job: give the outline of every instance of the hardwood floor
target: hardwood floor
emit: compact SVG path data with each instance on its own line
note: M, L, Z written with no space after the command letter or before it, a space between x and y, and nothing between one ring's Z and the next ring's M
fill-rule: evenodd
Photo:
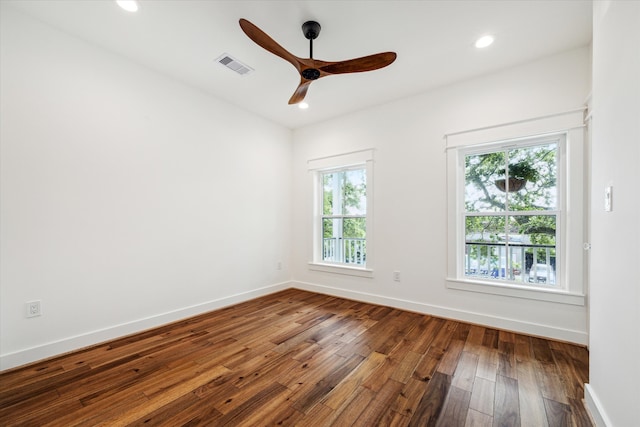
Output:
M184 425L243 426L292 425L311 426L592 426L582 403L583 384L588 381L588 352L582 347L344 299L295 290L288 290L90 348L0 374L0 426Z

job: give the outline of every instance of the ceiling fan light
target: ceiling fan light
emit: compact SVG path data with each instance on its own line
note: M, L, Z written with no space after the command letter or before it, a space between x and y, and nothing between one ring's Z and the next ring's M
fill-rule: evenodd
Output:
M309 108L309 104L305 102L301 102L297 104L299 109L307 109Z
M139 9L138 2L135 0L116 0L116 3L123 9L129 12L135 12Z
M483 48L487 47L493 43L495 38L491 35L485 35L476 40L475 45L476 48Z

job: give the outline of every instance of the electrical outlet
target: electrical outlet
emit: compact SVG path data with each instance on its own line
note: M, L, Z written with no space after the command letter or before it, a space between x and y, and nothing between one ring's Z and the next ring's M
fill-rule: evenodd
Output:
M400 280L400 272L398 271L394 271L393 274L393 280L397 282L400 282L401 278Z
M41 315L41 301L36 301L26 302L26 316L29 317L36 317Z

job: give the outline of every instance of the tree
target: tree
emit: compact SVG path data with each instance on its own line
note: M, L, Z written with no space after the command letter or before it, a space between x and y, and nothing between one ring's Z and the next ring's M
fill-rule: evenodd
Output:
M356 169L327 173L323 175L323 215L357 215L362 214L362 217L342 218L342 237L347 238L366 238L366 221L364 217L366 213L366 173L365 169ZM335 237L333 227L334 220L326 220L323 229L323 235L326 239Z
M556 209L557 199L556 185L557 181L557 146L556 143L474 155L465 156L465 208L467 212L505 213L505 217L485 216L468 216L466 223L466 235L473 237L479 237L484 241L487 233L492 241L496 241L501 233L508 235L528 235L532 244L554 244L556 231L555 216L542 214L532 215L528 212L542 212ZM499 178L507 176L514 177L522 176L523 167L533 172L528 172L526 185L518 191L506 192L499 189L495 183ZM506 212L522 212L522 215L506 215Z
M521 269L520 261L527 261L527 266L531 265L534 259L546 259L549 254L555 264L556 216L552 211L557 210L557 165L558 149L556 143L545 144L467 155L465 159L465 238L468 243L480 243L476 245L467 245L467 256L490 270L505 266L505 262L501 257L508 258L507 265L514 269ZM510 246L516 248L521 254L512 258L511 250L505 250Z

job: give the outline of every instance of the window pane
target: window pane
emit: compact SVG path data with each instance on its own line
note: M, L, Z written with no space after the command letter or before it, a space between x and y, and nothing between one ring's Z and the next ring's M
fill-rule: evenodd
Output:
M508 217L508 223L505 227L505 216L466 216L465 221L465 248L464 271L465 276L496 280L506 280L532 284L541 284L556 285L556 215L517 215Z
M471 276L489 279L506 279L508 274L507 267L507 248L505 244L495 243L491 243L476 242L465 244L465 276Z
M362 215L366 214L366 173L365 169L359 169L355 170L348 170L343 173L343 209L342 213L346 215Z
M364 239L366 236L366 219L363 217L356 218L345 218L343 221L343 238L357 238Z
M341 223L341 219L322 219L322 233L323 237L322 252L322 259L325 261L329 261L336 262L340 261L340 251L338 245L339 241L337 232L340 228Z
M493 243L504 242L506 238L505 227L505 216L468 216L465 221L465 236L467 242L488 242Z
M506 245L505 216L467 216L465 222L465 276L472 276L484 278L505 278L507 272L506 268L507 264Z
M504 152L496 152L487 154L467 155L465 158L465 208L467 212L491 212L502 211L505 209L506 197L504 191L501 191L496 182L500 177L500 171L505 169L506 161L506 157Z
M333 185L336 178L334 173L327 173L322 175L323 191L323 215L331 215L333 212Z
M510 218L509 234L512 253L517 255L517 259L512 259L512 266L518 261L521 272L520 277L524 282L533 283L543 283L551 285L556 285L556 227L557 219L555 215L536 215L532 216L514 216Z
M366 220L363 216L359 218L345 218L343 221L343 244L344 262L353 264L364 265L366 260Z
M510 210L557 210L557 163L558 151L556 143L536 146L509 150L508 154L509 162L508 170L509 178L508 182L512 184L508 193Z

